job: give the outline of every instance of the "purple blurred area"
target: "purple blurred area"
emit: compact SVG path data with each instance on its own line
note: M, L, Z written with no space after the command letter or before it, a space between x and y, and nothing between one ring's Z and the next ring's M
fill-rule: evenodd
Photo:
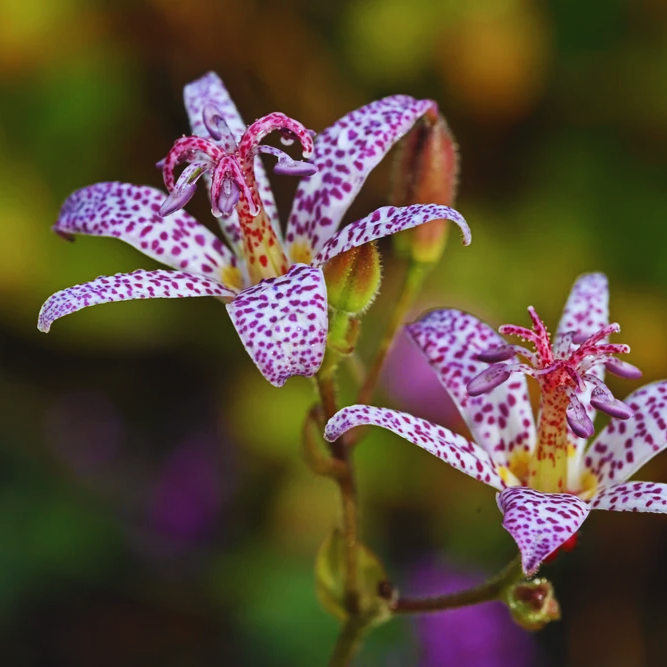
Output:
M423 615L414 621L415 635L421 649L419 667L510 667L542 667L546 665L545 658L535 638L515 625L503 604L499 601L450 611ZM433 560L417 567L407 586L411 596L430 596L451 593L476 586L484 582L485 578L482 574Z

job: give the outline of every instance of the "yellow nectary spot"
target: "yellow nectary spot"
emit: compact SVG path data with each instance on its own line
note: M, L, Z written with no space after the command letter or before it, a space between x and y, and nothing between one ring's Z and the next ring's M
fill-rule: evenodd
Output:
M499 466L497 470L498 473L501 479L505 484L509 484L510 474L511 474L508 468L504 466Z
M529 466L531 458L531 453L522 449L514 452L512 455L509 462L509 468L513 475L523 483L526 483L528 479Z
M311 264L312 259L312 251L310 246L305 241L297 241L292 244L289 253L293 263Z
M582 474L581 481L581 490L576 494L583 500L588 500L597 492L597 478L591 471L586 471Z
M568 458L570 458L574 457L576 453L576 449L573 445L569 444L567 448L567 454Z
M227 287L239 290L243 289L243 277L239 268L234 266L229 265L221 271L221 282Z

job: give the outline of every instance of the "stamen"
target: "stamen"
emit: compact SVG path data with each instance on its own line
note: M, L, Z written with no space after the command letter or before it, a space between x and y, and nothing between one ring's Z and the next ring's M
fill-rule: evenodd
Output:
M227 176L223 179L220 196L218 200L218 206L224 217L230 216L239 201L240 195L240 190L231 177Z
M535 342L537 354L542 358L543 363L545 366L549 364L553 361L553 356L550 344L550 338L547 328L537 314L534 308L531 305L528 309L529 314L533 323L533 327L537 337Z
M179 189L174 189L165 200L160 207L158 213L161 217L165 217L181 209L187 204L194 194L197 188L196 183L190 183Z
M613 417L624 420L633 416L634 412L631 408L621 401L612 396L610 401L603 392L596 388L592 393L590 402L594 408Z
M227 217L232 213L233 207L228 213L224 212L226 206L231 199L227 199L233 194L233 188L224 184L230 180L236 185L248 206L250 213L253 217L259 214L261 209L239 166L237 160L230 156L225 156L217 165L214 172L211 187L212 212L215 217L223 216Z
M170 192L174 189L175 181L174 169L179 164L183 162L190 162L196 159L199 161L205 161L212 168L217 162L225 157L225 153L217 146L209 140L199 137L190 136L178 138L170 150L163 162L163 177L165 185Z
M634 365L616 358L610 358L605 363L606 369L612 374L625 379L638 379L642 377L642 371Z
M587 382L594 386L591 396L590 404L596 409L613 417L621 419L627 419L634 415L633 410L623 402L615 398L605 383L597 377L591 374L583 376Z
M569 425L573 432L579 437L584 438L588 438L594 434L594 427L592 421L588 416L584 407L571 389L567 389L570 401L566 411L566 418Z
M212 139L216 141L222 141L224 150L229 154L235 152L238 147L235 139L224 118L219 110L214 105L206 105L203 110L202 115L204 124Z
M513 367L507 364L497 363L486 369L470 381L467 386L467 391L470 397L475 397L490 392L498 386L502 384L510 377Z
M485 351L476 354L474 358L480 361L488 363L493 363L505 361L515 356L514 351L510 345L504 345L502 346L498 346L492 347Z
M284 134L286 132L298 139L301 143L303 156L306 160L312 157L314 148L312 136L301 123L281 113L276 112L259 119L249 126L243 136L239 148L239 156L242 162L244 171L248 174L254 173L254 159L261 141L270 133L277 130Z
M279 175L306 176L310 176L317 172L318 168L316 165L305 161L296 161L284 152L272 146L261 145L256 148L260 152L272 155L278 158L278 161L274 167L273 172Z
M209 170L209 164L202 162L194 162L186 167L179 178L172 191L162 204L158 212L163 218L177 210L181 209L187 204L194 194L197 188L196 183L201 176Z

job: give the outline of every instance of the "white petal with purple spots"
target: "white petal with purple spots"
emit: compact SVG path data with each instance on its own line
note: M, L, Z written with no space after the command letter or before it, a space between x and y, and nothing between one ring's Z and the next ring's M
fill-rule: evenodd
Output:
M275 386L282 386L289 377L296 375L312 376L318 371L324 356L328 324L326 288L321 269L295 263L286 275L264 281L240 293L227 307L228 311L246 349L264 377Z
M304 245L317 253L337 229L343 216L361 188L371 170L379 163L396 141L400 139L428 109L435 107L435 102L428 100L419 100L403 95L397 95L376 101L346 115L316 137L313 162L318 166L318 173L301 181L297 191L288 223L286 238L289 248L295 243Z
M449 393L474 436L475 441L487 450L498 463L506 465L510 454L516 449L532 451L535 443L535 427L524 374L514 374L508 381L485 394L474 397L468 396L467 385L472 379L489 367L489 363L478 361L475 356L492 348L506 345L505 340L490 327L471 315L455 309L436 310L407 327L409 334L428 360L444 388ZM516 362L515 356L509 362Z
M375 425L389 430L424 449L462 472L499 490L505 487L497 471L494 463L487 452L473 443L445 428L405 413L389 409L363 405L355 405L341 410L329 420L325 430L325 438L332 442L349 430L360 425Z
M604 490L593 498L590 502L591 509L599 510L667 513L667 484L635 481L612 486Z
M607 277L601 272L581 275L573 286L563 311L554 342L554 349L565 333L572 332L581 337L588 337L600 330L609 323L609 294ZM568 460L568 488L579 489L581 464L587 440L578 437L568 428L568 438L574 449ZM576 393L591 421L595 420L596 410L589 404L593 387L587 384L586 391ZM593 367L589 372L604 381L605 372L603 364Z
M117 238L130 244L148 256L174 268L208 277L219 282L225 269L237 265L237 260L218 238L185 211L179 211L163 219L157 212L166 197L165 193L151 187L114 182L104 182L83 188L74 192L64 203L53 230L65 234L84 234Z
M401 208L390 206L378 209L370 215L347 226L328 240L313 261L313 265L320 266L333 257L352 248L395 233L407 229L438 219L448 219L459 226L463 234L463 245L469 245L471 238L469 227L463 217L455 210L445 206L431 204L427 205L418 204Z
M596 476L600 489L625 481L649 460L667 447L667 381L661 381L643 387L626 398L625 403L634 411L634 415L626 420L612 419L592 444L584 456L584 467Z
M536 571L543 560L577 531L588 515L589 509L586 503L574 495L544 493L525 487L510 487L499 493L497 500L499 508L504 515L503 526L512 536L516 542L521 554L523 570L527 575L531 575Z
M104 303L137 299L197 297L204 296L232 297L236 294L220 284L197 275L167 270L147 271L139 270L132 273L98 278L90 282L65 289L51 296L43 305L39 315L38 328L44 332L48 332L52 323L57 319L86 307Z
M581 275L574 284L566 304L557 329L557 336L561 336L565 333L571 331L588 337L601 329L608 324L609 312L609 301L608 282L606 276L600 272Z

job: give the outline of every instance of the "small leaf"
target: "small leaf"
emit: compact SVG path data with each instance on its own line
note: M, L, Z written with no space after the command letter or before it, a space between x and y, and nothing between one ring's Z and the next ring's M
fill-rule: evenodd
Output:
M324 541L317 554L315 566L317 595L324 608L339 619L346 620L349 616L346 606L346 592L345 588L346 566L345 539L341 531L336 527ZM359 600L359 612L371 618L376 622L387 619L389 615L389 600L379 594L381 583L388 581L385 569L377 556L360 543L357 547L357 564Z

